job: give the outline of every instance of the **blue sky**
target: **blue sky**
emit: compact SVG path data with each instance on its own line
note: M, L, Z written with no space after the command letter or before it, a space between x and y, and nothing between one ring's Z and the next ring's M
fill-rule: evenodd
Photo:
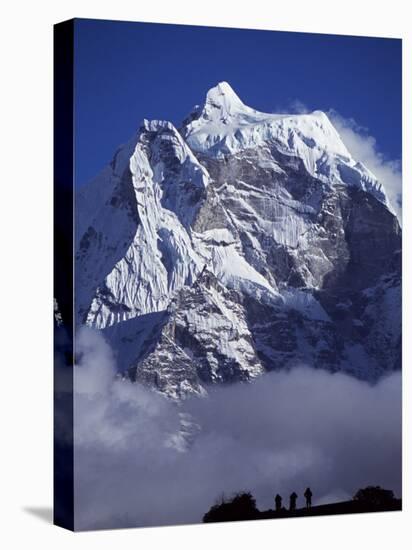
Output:
M243 101L256 109L267 112L286 111L299 100L309 109L336 110L343 119L354 119L367 135L376 139L376 146L385 159L401 159L401 40L282 32L91 20L77 19L75 29L75 71L76 185L82 185L98 173L111 159L118 146L128 140L144 118L168 119L178 126L194 105L202 102L208 89L223 80L228 81Z

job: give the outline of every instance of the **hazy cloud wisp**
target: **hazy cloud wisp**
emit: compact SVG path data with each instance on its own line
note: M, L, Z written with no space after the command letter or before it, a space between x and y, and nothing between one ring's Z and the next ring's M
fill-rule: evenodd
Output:
M378 179L382 184L385 190L393 210L401 223L402 211L402 177L401 164L400 160L391 160L386 158L379 150L375 138L369 134L367 129L360 126L352 119L346 119L333 110L330 110L328 115L341 137L346 147L356 160L362 162Z

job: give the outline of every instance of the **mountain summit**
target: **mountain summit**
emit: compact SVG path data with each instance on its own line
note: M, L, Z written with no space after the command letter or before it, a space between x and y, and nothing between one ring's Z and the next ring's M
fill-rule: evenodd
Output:
M247 110L249 109L243 103L231 87L227 82L221 82L209 90L206 96L206 100L205 109L208 108L210 113L214 109L218 109L222 115L236 115L237 112Z
M193 111L178 130L168 121L145 121L129 143L117 151L110 166L77 193L76 245L77 322L102 330L117 353L119 368L125 375L150 385L174 399L193 393L205 393L210 384L250 380L264 372L303 364L335 371L343 371L362 379L375 380L389 370L400 368L400 267L401 231L397 220L391 211L381 182L365 167L351 156L326 114L318 111L309 114L289 115L264 114L245 105L225 81L207 92L204 104Z
M354 160L345 146L336 130L325 113L319 110L306 114L271 114L259 112L243 104L228 83L222 82L207 92L206 100L203 109L198 110L198 115L183 128L183 135L191 148L197 152L220 157L247 149L262 147L269 142L276 142L278 150L287 155L292 155L302 159L308 172L326 183L338 182L349 185L356 185L373 194L383 203L388 204L384 189L375 176L360 163Z

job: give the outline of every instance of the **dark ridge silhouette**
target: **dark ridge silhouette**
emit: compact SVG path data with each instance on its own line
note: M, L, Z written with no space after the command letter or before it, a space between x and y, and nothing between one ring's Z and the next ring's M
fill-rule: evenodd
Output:
M312 492L309 487L305 492L306 504L305 508L292 508L296 501L295 497L290 499L291 509L287 509L281 506L281 495L276 495L275 499L276 509L261 511L257 509L255 500L251 492L238 493L227 501L224 496L215 504L210 509L203 517L203 523L252 520L257 519L275 519L279 518L313 516L360 513L392 511L402 510L402 500L395 498L393 492L377 486L369 486L356 492L352 500L316 506L311 505ZM291 497L297 493L292 492Z
M373 486L369 486L360 490L354 495L354 500L360 503L368 503L377 506L384 506L393 502L394 500L394 495L393 491L389 490L385 490L378 486L374 487Z

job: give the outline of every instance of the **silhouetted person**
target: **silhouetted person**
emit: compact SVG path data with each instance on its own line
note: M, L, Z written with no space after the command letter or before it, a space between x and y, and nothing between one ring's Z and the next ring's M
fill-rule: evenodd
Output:
M312 505L312 492L310 488L308 488L310 487L306 488L304 495L306 500L306 508L310 508Z
M275 502L276 510L277 512L281 511L282 505L282 498L278 493L275 498Z
M294 492L290 495L290 499L289 510L292 511L296 510L296 503L298 495Z

